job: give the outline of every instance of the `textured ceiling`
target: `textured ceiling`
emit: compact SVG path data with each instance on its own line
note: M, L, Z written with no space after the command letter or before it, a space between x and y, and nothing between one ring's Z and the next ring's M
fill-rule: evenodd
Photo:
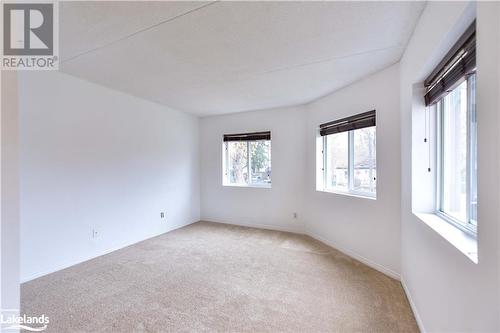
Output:
M90 2L60 2L60 46L63 72L175 108L202 116L268 108L306 103L399 61L409 38L424 6L421 2Z

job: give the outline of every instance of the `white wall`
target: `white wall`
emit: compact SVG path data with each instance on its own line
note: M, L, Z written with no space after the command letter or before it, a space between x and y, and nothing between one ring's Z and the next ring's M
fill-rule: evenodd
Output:
M250 112L203 118L201 124L201 216L206 220L302 232L306 232L395 277L399 277L400 265L400 242L399 178L400 168L399 131L399 71L396 65L310 104L296 107ZM367 111L377 109L377 200L319 192L315 190L315 159L317 129L320 123ZM232 187L222 187L222 134L271 129L272 135L272 189ZM292 218L293 212L298 212L298 220Z
M399 204L400 186L399 90L399 66L394 65L306 106L307 120L306 136L302 139L307 142L307 171L305 176L307 181L305 192L306 216L306 226L308 233L394 277L399 277L400 269L400 208ZM376 110L377 174L377 199L375 200L315 191L316 170L322 167L315 165L315 144L318 124L374 109Z
M304 140L305 114L302 107L293 107L261 111L240 113L229 115L202 118L200 123L201 131L200 139L201 159L201 218L208 221L221 222L299 232L303 232L303 191L305 160L305 144ZM222 142L223 134L260 131L269 129L272 133L271 144L272 188L254 188L222 186ZM293 212L297 212L297 219L293 218Z
M499 279L498 275L499 207L499 148L498 143L499 121L498 117L499 103L499 18L500 12L498 3L477 3L477 61L478 158L478 211L478 241L479 263L475 264L441 236L412 214L412 194L417 188L412 188L412 167L416 165L412 159L412 130L418 127L417 118L412 117L413 89L419 86L475 17L475 3L459 2L430 2L424 11L401 62L401 80L402 186L401 191L402 203L402 279L419 321L422 330L432 332L499 332ZM417 177L413 179L415 184L422 180Z
M0 226L0 315L4 310L19 309L20 302L19 273L19 179L19 124L17 78L16 72L10 71L1 71L0 76L1 102L0 133L1 146L0 165L1 170L0 177L1 181L0 196L1 221ZM13 313L8 311L9 315Z
M195 117L57 72L24 72L19 74L21 186L21 280L25 281L46 274L167 231L199 220L199 120ZM92 238L93 228L98 230L98 237ZM160 211L166 212L166 219L160 219Z

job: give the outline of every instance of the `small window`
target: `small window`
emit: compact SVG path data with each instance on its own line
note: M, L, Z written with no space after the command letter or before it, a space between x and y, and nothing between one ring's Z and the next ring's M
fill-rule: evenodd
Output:
M236 134L230 134L224 135L223 152L223 185L228 186L240 186L271 187L271 132L257 132L256 133Z
M321 167L322 179L319 190L341 193L351 194L368 197L376 198L376 139L375 110L370 112L320 125L320 131L322 148L321 150L323 163Z
M454 224L468 231L475 233L477 226L477 130L475 103L475 74L471 75L438 101L436 105L438 116L438 194L437 210L441 215Z

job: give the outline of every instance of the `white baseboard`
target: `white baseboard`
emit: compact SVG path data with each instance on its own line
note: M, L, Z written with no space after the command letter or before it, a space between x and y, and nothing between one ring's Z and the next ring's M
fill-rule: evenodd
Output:
M270 230L287 232L299 234L304 234L304 232L301 228L297 227L298 228L292 228L283 226L271 225L264 224L248 223L236 223L218 220L218 219L207 218L203 218L199 221L211 222L225 224L240 226L246 227L263 229Z
M104 251L98 254L78 259L80 260L73 261L58 265L47 270L30 274L27 276L21 276L20 283L25 283L35 279L67 268L99 257L113 252L135 244L139 243L148 239L156 237L169 232L197 222L195 221L186 223L172 226L166 231L156 234L151 235L142 239L135 240L131 242L127 242L119 245L120 246L115 246Z
M378 271L395 279L399 281L401 278L400 274L384 266L374 262L350 250L340 247L336 244L318 235L311 232L306 232L306 234L315 239L322 242L331 247L336 249L341 252L357 260Z
M401 277L401 284L409 302L416 321L419 329L421 333L425 333L428 331L426 331L422 320L420 316L417 308L415 303L414 302L410 292L405 282L404 277Z

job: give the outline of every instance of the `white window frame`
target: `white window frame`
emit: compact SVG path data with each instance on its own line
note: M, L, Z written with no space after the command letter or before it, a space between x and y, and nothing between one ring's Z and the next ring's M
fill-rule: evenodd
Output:
M461 221L444 212L442 208L443 203L444 189L443 162L444 155L443 148L444 141L443 136L444 127L443 122L443 114L444 110L443 101L446 96L442 97L436 104L436 127L437 147L436 152L437 156L436 191L436 201L435 214L458 229L474 237L477 237L477 226L471 223L470 215L471 201L470 195L471 191L471 171L472 167L471 150L471 124L477 116L475 105L472 104L476 97L472 95L470 80L475 73L464 79L467 83L467 144L466 192L466 221ZM463 79L456 84L456 86L463 83Z
M250 141L245 141L247 145L247 170L248 178L250 182L244 183L230 183L228 180L229 155L228 150L228 146L229 142L223 142L223 161L224 159L223 168L223 181L221 185L231 187L245 187L268 188L272 188L272 171L271 150L272 152L271 144L272 146L271 140L248 140ZM269 141L269 157L271 168L271 182L267 183L255 183L251 182L252 178L251 157L251 151L250 147L251 143L260 141Z
M327 181L327 137L330 135L337 135L335 134L331 134L322 136L322 148L321 152L322 156L322 166L321 170L322 174L322 191L327 192L340 194L372 199L376 199L376 185L375 188L375 192L370 192L358 191L354 189L354 130L350 130L348 133L348 190L346 191L338 190L326 187ZM375 174L375 182L377 179L377 168ZM376 143L375 145L375 152L376 150ZM376 130L375 133L376 136Z

